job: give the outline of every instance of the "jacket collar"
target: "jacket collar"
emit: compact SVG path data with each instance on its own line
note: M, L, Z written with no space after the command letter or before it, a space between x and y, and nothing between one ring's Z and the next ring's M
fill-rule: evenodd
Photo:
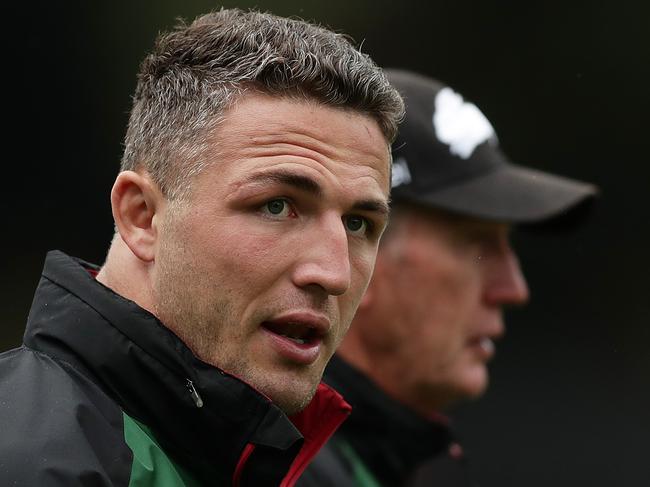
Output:
M353 414L342 426L339 435L352 446L362 459L385 485L400 485L413 471L418 465L448 450L453 440L447 418L441 415L430 418L425 418L388 396L363 374L335 354L326 370L324 381L342 393L353 408Z
M346 417L350 408L338 393L322 384L311 404L292 421L273 403L241 380L197 359L180 339L148 312L96 281L91 274L97 267L54 250L48 254L30 314L25 337L25 345L70 363L88 375L131 416L148 425L164 447L201 476L210 477L210 484L229 484L235 477L240 485L254 485L262 474L266 480L265 485L292 485L291 478L298 476L310 459Z

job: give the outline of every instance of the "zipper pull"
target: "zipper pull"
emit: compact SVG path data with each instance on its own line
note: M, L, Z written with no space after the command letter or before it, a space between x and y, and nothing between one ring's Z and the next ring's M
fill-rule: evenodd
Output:
M201 408L203 405L203 401L202 399L196 390L194 386L192 381L190 379L186 379L186 385L190 393L192 398L196 404L197 408Z

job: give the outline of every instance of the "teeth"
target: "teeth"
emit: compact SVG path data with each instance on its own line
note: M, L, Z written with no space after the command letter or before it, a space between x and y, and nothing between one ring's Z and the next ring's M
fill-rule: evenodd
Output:
M486 353L490 353L490 354L494 352L495 348L493 341L489 338L485 337L483 338L482 338L480 342L480 346Z
M285 337L297 343L301 344L305 344L306 342L306 340L302 338L294 337L285 334L281 334L281 336Z
M303 345L312 341L314 335L312 329L299 322L276 323L270 322L266 322L262 325L272 332L278 335L291 340L296 343Z

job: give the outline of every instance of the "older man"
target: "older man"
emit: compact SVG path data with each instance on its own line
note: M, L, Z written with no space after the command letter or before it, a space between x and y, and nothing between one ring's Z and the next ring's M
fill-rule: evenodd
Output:
M370 278L388 211L390 145L403 110L402 100L379 69L343 37L308 23L252 12L224 10L205 15L162 36L141 67L128 128L122 165L110 195L117 232L102 268L57 252L49 253L30 314L23 347L0 355L0 474L3 484L33 486L105 485L109 486L292 485L318 449L345 417L350 408L336 392L320 384L323 369L346 332Z
M442 413L459 401L479 397L488 385L487 363L494 354L494 343L504 332L502 308L526 303L529 292L515 253L509 245L509 230L512 223L534 223L553 219L589 200L596 190L594 186L512 164L499 149L493 127L475 105L468 102L452 89L435 80L406 71L387 71L390 81L405 97L407 115L393 148L393 210L390 224L380 246L375 272L350 331L327 370L326 381L342 392L353 407L352 415L306 473L301 486L372 487L469 485L461 448L454 441Z

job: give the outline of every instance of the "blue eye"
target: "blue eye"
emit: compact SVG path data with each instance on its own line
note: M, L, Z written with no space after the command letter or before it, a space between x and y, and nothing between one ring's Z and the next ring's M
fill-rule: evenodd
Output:
M291 207L289 203L286 199L278 198L267 202L263 205L262 209L267 215L275 217L288 217L291 211Z
M357 215L352 215L344 218L344 224L349 233L356 235L362 235L367 233L369 229L370 225L369 221L365 218Z
M266 204L267 208L271 214L277 215L281 214L284 209L287 203L283 200L274 200L272 201L271 201Z

